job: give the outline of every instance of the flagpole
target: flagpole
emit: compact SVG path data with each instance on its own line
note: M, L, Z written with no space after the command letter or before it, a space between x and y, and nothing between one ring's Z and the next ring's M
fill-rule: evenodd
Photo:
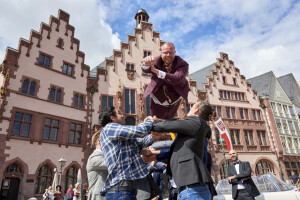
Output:
M219 140L222 146L223 153L224 163L225 169L226 177L228 177L228 171L227 170L228 164L226 160L224 146L224 140L221 136Z

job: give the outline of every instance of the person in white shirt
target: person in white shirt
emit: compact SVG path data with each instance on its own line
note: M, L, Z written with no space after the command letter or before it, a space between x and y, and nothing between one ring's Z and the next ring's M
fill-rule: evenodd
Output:
M230 150L229 154L232 162L233 162L233 165L229 166L228 169L228 178L227 178L230 184L232 184L232 198L236 200L254 200L256 196L260 195L260 193L251 178L251 171L250 163L248 162L243 162L238 159L238 154L236 150Z

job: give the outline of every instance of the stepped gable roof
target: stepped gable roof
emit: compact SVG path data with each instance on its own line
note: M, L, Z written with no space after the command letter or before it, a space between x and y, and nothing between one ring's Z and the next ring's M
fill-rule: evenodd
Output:
M258 96L269 96L270 94L270 88L272 81L272 76L274 76L273 72L271 71L266 73L265 73L255 77L248 79L247 78L247 82L251 84L253 90L255 90L258 94Z
M90 71L90 77L96 77L97 75L97 69L105 69L105 60L99 64ZM113 58L113 55L112 55L108 58L111 59Z
M191 80L195 80L197 82L197 86L198 90L202 90L203 86L203 84L207 84L207 77L211 76L210 75L210 71L213 70L214 70L214 65L217 63L214 63L210 65L199 70L195 72L190 74L190 78Z
M293 87L294 83L293 85L294 78L292 73L285 75L277 78L277 79L283 88L290 99L293 99L294 97L294 89L297 89Z

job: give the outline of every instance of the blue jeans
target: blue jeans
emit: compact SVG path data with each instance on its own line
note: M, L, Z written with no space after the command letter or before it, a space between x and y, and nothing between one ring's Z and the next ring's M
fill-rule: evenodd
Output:
M208 188L207 184L203 183L195 186L190 187L180 192L179 196L179 200L192 200L190 199L197 200L211 200L211 194Z
M105 197L106 199L107 200L136 200L136 195L133 193L126 191L117 191L113 193L108 193L110 192L106 193Z

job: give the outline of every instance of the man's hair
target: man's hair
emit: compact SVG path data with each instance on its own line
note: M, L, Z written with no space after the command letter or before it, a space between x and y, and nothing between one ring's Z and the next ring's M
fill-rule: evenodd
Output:
M162 45L163 46L168 45L173 46L175 52L175 45L173 43L167 42Z
M96 147L97 143L98 139L99 141L101 130L99 130L95 133L94 134L92 137L92 141L91 139L92 145L94 147Z
M216 115L216 114L213 107L207 102L201 102L201 103L198 108L199 108L199 117L207 121L212 121L212 120Z
M116 112L114 107L112 106L108 106L110 107L107 107L100 113L99 118L99 122L102 126L103 127L109 123L113 121L110 118L110 116L116 116Z

